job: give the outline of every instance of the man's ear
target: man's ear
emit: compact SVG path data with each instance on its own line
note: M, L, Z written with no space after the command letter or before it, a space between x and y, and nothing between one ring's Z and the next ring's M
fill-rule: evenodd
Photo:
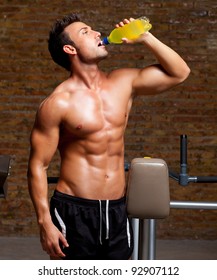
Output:
M64 52L68 53L66 54L71 54L72 55L77 54L76 48L75 48L71 45L64 45L63 48Z

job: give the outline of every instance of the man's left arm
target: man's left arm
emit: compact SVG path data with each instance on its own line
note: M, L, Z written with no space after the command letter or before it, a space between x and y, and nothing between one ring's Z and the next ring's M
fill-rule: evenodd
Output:
M143 44L146 48L150 50L152 54L157 58L158 64L148 66L143 69L139 70L133 82L133 88L136 94L155 94L160 93L169 89L181 83L189 76L190 70L188 66L181 56L172 49L163 43L150 33L148 32L142 35L136 40L133 42L126 39L124 43L138 43Z

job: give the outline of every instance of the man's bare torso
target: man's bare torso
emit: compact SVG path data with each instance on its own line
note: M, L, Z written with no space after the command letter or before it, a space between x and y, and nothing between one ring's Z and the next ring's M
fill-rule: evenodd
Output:
M124 133L130 109L132 104L130 83L126 83L125 78L119 79L118 74L108 77L103 75L99 86L95 89L79 88L71 83L70 79L60 85L57 89L46 101L57 102L62 105L63 114L59 128L59 140L58 147L61 158L60 178L56 188L59 191L75 196L92 199L116 199L122 197L125 192L124 153Z

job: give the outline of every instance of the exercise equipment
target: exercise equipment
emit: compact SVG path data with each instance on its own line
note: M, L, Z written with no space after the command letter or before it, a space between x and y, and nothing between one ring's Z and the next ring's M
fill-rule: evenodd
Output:
M176 173L172 171L169 172L169 176L176 181L182 186L186 186L190 183L216 183L217 181L217 176L189 176L188 174L187 155L187 135L181 135L180 138L180 170L179 174Z
M169 216L170 208L169 176L167 164L164 160L152 158L137 158L132 160L130 169L127 190L127 212L129 217L133 218L134 238L134 242L135 246L132 258L135 259L155 259L156 244L154 238L156 229L154 219L162 219ZM138 242L143 245L139 247Z
M8 155L0 155L0 198L6 198L7 194L7 178L9 174L10 164L11 157Z
M136 205L136 201L134 201L135 205L135 211L138 211L138 207L141 207L140 212L144 211L144 216L138 215L134 212L134 209L130 208L130 215L131 213L133 218L132 222L134 234L134 243L135 245L133 254L131 258L135 260L140 259L145 259L152 260L156 258L156 219L161 217L156 216L155 209L152 208L152 210L148 212L148 218L154 217L151 219L146 219L146 208L141 204ZM150 197L152 200L152 196L156 196L155 200L159 199L156 190L163 190L167 192L167 188L161 189L162 181L162 175L157 166L153 165L152 168L151 173L155 174L155 178L151 175L150 179L144 178L143 184L140 180L144 177L141 170L133 171L137 179L134 179L134 184L131 185L131 188L135 188L134 195L137 196L142 195L144 199L144 203ZM189 176L187 172L187 135L180 135L180 174L172 172L174 171L169 171L169 176L183 186L187 186L189 182L196 183L217 183L217 176ZM200 209L217 210L217 202L201 201L170 201L169 206L170 208L183 209ZM149 177L150 168L146 170L147 166L144 164L143 168L144 168L143 172ZM155 188L149 188L146 184L151 184L152 176L154 180ZM127 194L132 195L132 191ZM132 199L130 198L132 197L128 198L128 202ZM136 165L133 169L138 168ZM126 209L129 209L128 204ZM139 184L139 189L137 185L137 184ZM136 194L137 190L139 192Z
M170 210L169 203L170 205L169 184L169 177L167 165L165 161L161 159L136 158L132 160L129 175L127 191L127 211L129 216L141 219L148 218L164 218L168 216Z

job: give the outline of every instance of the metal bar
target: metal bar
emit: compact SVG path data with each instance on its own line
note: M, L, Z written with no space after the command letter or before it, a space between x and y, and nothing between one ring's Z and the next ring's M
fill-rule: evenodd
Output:
M180 138L180 163L183 164L187 165L187 135L181 135Z
M7 178L10 174L9 175L9 171L11 167L10 165L11 157L10 155L0 155L0 198L6 198L7 196L7 191L8 187L7 182Z
M154 219L143 219L145 220L140 220L140 227L139 234L140 232L139 239L139 255L138 259L141 260L154 260L156 255L156 220Z
M181 135L180 138L180 169L179 180L179 184L183 186L187 186L188 184L187 164L187 136L185 135Z
M138 256L138 260L145 259L147 259L146 256L145 252L147 252L143 250L147 250L146 242L147 243L146 239L145 224L145 220L143 219L139 219L139 237Z
M197 176L196 178L196 182L199 183L217 183L217 176Z
M134 249L131 257L133 261L134 260L138 260L139 252L139 219L135 218L132 218L131 222L132 224L133 231L134 245Z
M148 219L144 220L140 220L141 225L139 233L140 233L139 240L139 245L137 244L136 251L138 248L139 252L139 257L137 257L141 260L155 260L156 258L156 220L154 219ZM210 202L194 201L196 202L188 201L171 201L170 204L170 208L181 209L200 209L217 210L217 202ZM134 234L138 235L138 231Z
M169 177L173 179L178 182L179 180L179 174L176 173L170 170L169 171Z
M146 219L142 219L144 220L140 220L140 228L139 245L139 260L146 260L148 259L149 245L149 224L147 222L148 220Z
M148 255L147 259L150 260L154 260L156 257L156 223L155 219L149 219L148 222L149 227L148 244Z
M203 209L216 210L217 208L217 202L202 202L195 201L197 202L187 201L172 201L170 202L170 206L171 208L182 209Z

